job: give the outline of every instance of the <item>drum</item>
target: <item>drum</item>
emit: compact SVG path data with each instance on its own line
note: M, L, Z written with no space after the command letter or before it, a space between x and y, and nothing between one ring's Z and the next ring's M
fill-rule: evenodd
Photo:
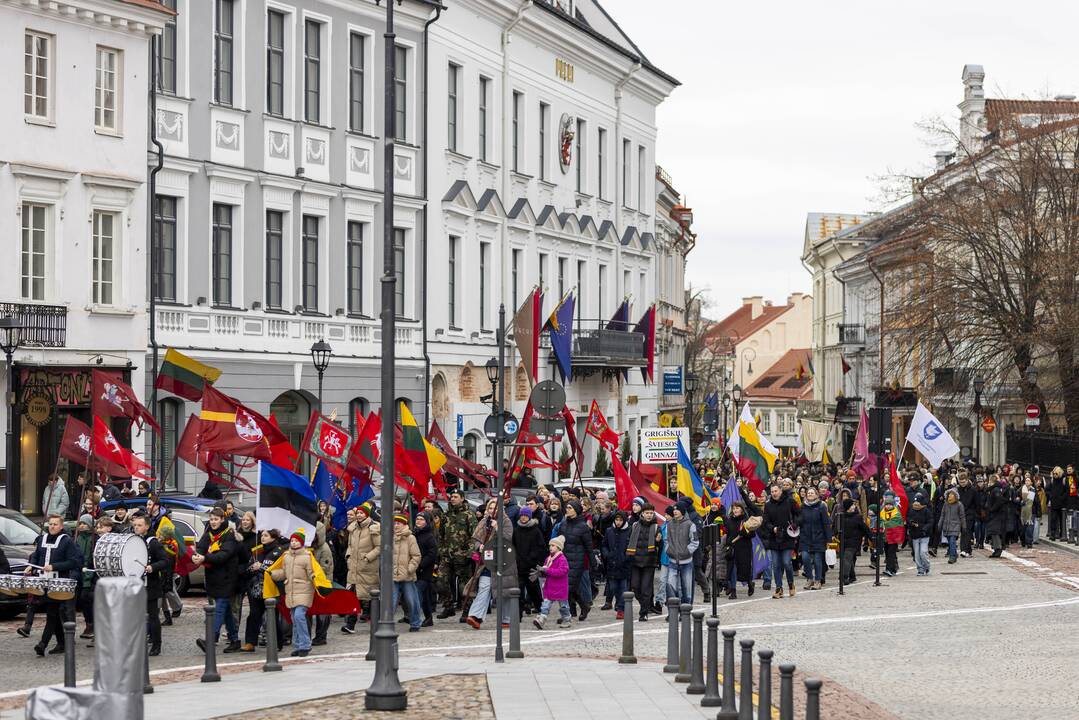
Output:
M73 599L75 595L77 583L76 579L58 578L48 578L47 591L47 595L50 599L60 601L65 601Z
M36 596L43 596L47 592L49 579L44 577L38 577L24 576L22 584L23 588L21 592Z
M148 561L148 555L145 541L137 535L129 534L108 533L98 538L93 554L95 570L98 577L143 577Z
M21 592L22 586L21 577L13 575L0 575L0 594L7 596L15 596ZM15 580L19 581L16 589L15 585Z

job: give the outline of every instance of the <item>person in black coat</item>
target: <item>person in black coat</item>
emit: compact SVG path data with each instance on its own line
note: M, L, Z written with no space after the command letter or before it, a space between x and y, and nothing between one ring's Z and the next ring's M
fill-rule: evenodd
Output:
M143 514L136 517L132 523L133 532L141 538L146 544L148 561L145 570L144 578L146 586L147 611L150 642L149 654L154 657L161 654L161 622L159 610L164 578L173 561L156 537L149 533L150 522L148 517Z
M63 520L60 515L52 514L47 517L46 531L35 540L34 549L29 559L29 564L41 567L43 573L81 581L81 570L84 560L82 553L75 541L63 531ZM50 642L54 636L57 641L56 647L48 651L50 655L64 653L65 642L62 625L64 620L74 620L74 612L73 601L57 601L46 599L45 604L47 618L41 639L34 649L39 657L44 656ZM28 567L25 573L30 574L33 569Z
M811 486L806 491L805 503L801 506L801 521L798 542L802 554L807 584L804 589L811 590L820 589L825 563L824 558L828 540L831 536L829 513L827 507L820 499L817 489Z
M797 530L799 523L799 512L789 492L782 489L780 485L774 483L769 490L770 496L764 507L760 534L766 550L768 550L775 587L773 598L783 597L783 578L785 573L790 596L795 595L794 576L791 554L796 546L796 538L790 534L789 529Z
M1058 466L1053 469L1050 479L1046 487L1046 495L1048 503L1049 519L1049 540L1055 540L1062 538L1065 534L1063 521L1065 505L1067 497L1067 487L1063 469Z
M602 554L606 571L607 582L614 599L614 607L617 619L622 619L624 615L624 593L629 589L630 570L627 552L629 543L630 531L624 511L618 510L613 515L613 521L606 531L602 545Z
M745 529L745 522L750 516L746 509L744 502L734 502L725 521L725 530L724 551L726 555L728 568L728 598L737 599L737 582L747 583L748 595L752 596L754 592L752 539L755 532Z
M927 504L925 495L919 492L915 494L913 501L908 510L906 521L907 537L911 544L917 569L917 576L929 575L930 563L928 556L929 537L933 530L933 512Z
M222 624L226 627L229 643L223 652L232 653L240 651L238 624L230 609L230 602L239 581L239 565L240 547L231 526L227 523L223 509L214 506L209 515L209 523L197 544L192 560L196 566L205 567L205 588L207 596L214 599L214 627L215 639L219 637ZM205 641L201 637L195 641L199 648L205 651Z
M972 551L974 522L976 518L976 509L977 491L966 474L961 474L958 481L957 491L958 501L963 506L964 512L965 526L961 528L960 545L961 554L965 557L969 557Z
M993 550L991 557L1000 557L1004 548L1004 538L1007 531L1010 508L1010 491L1005 480L999 480L995 475L990 478L991 485L989 489L986 504L985 534L989 537Z
M575 611L579 604L580 610L578 620L583 622L587 617L592 605L591 581L587 571L592 548L592 532L583 514L581 503L574 499L567 503L565 510L565 518L561 525L560 533L566 540L563 553L566 557L569 567L568 581L570 597L571 611Z
M516 555L518 581L521 593L521 613L527 608L538 613L543 599L538 580L531 577L534 568L545 565L548 543L538 519L534 517L529 503L520 510L513 532L513 542Z
M650 612L659 611L653 604L654 576L659 561L661 534L656 520L653 506L642 499L640 503L634 502L640 508L638 520L630 525L630 532L627 542L626 552L630 568L630 587L639 603L639 621L647 621L647 617Z
M417 542L421 555L420 563L417 569L417 589L424 618L421 627L428 627L433 626L432 614L435 606L434 587L434 574L439 562L439 556L437 539L434 532L434 521L432 513L424 511L416 516L413 534Z
M838 518L840 538L841 560L841 571L842 581L848 584L856 581L855 566L857 554L863 543L871 539L872 535L854 500L850 498L843 498L842 503L842 511Z

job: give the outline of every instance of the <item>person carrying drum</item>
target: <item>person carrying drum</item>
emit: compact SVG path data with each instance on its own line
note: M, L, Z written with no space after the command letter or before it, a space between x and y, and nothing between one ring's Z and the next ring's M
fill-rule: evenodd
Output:
M55 577L80 579L83 562L82 554L74 540L64 532L63 520L60 515L53 513L47 517L46 531L35 540L34 549L29 559L29 565L38 567L46 576ZM53 636L58 641L54 649L48 650L49 654L59 654L64 652L65 643L62 624L65 619L75 620L71 601L57 601L49 599L45 601L47 619L41 640L34 648L39 657L43 657ZM27 576L32 573L34 567L28 567L26 571Z
M132 520L132 529L134 534L143 539L146 544L148 561L145 567L145 574L148 623L150 639L149 656L161 655L161 619L158 609L162 594L164 578L167 570L171 565L172 561L157 538L149 533L150 521L146 515L140 514Z

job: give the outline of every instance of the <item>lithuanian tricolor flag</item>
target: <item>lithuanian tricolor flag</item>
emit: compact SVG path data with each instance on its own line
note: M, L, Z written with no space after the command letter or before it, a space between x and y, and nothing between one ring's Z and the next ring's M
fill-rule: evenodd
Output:
M747 479L749 488L758 495L764 491L764 483L770 478L778 452L768 439L759 431L758 424L747 401L738 420L738 425L728 443L728 447L736 461L739 472Z
M204 364L171 348L167 351L155 383L155 387L192 401L201 400L204 390L205 384L215 382L221 375L221 370Z
M446 457L440 450L425 439L408 407L402 402L400 406L401 413L402 445L413 465L416 469L426 475L422 479L426 487L426 478L429 478L439 471L446 462Z

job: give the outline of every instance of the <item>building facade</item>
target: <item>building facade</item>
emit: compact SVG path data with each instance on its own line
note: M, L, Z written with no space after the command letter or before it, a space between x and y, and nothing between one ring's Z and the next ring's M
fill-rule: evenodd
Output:
M688 325L685 271L687 256L696 244L696 235L691 232L692 211L683 204L682 196L675 190L670 174L657 166L656 182L655 247L657 327L656 348L656 367L658 392L658 411L671 417L674 425L684 425L687 399L685 379L686 375ZM696 400L701 400L704 395L698 395Z
M273 414L297 447L311 410L319 405L317 374L310 355L311 344L324 339L333 351L322 389L322 410L351 428L356 414L380 408L380 344L385 341L396 343L398 393L424 421L425 375L422 316L426 297L422 259L425 201L425 30L438 13L432 2L411 1L396 7L396 118L394 248L397 269L396 334L382 339L378 320L383 256L382 152L385 8L374 3L319 0L164 0L178 12L162 36L155 133L163 148L163 167L156 177L154 224L159 254L156 286L155 338L160 353L169 346L224 371L216 387L262 413ZM162 396L159 409L163 422L162 458L170 459L187 418L198 406ZM205 478L178 462L165 486L196 491ZM151 366L153 346L142 361ZM157 161L151 142L151 168Z
M161 32L169 12L152 0L71 0L49 3L27 3L1 0L0 25L5 68L24 68L0 77L0 94L11 109L0 123L0 200L11 212L3 235L9 261L0 267L0 315L15 318L23 327L11 374L5 373L4 391L15 395L14 409L4 402L2 413L12 412L13 454L4 450L5 486L2 502L28 513L39 513L46 477L56 469L70 479L80 468L56 461L67 417L90 423L91 369L100 369L141 387L145 375L146 324L147 203L145 149L150 36ZM143 437L130 438L116 422L117 435L141 452Z
M655 111L678 82L652 65L595 0L556 1L461 0L430 31L430 209L426 217L428 344L431 363L431 417L445 427L465 456L486 463L488 446L481 431L490 408L479 399L490 391L483 365L497 354L495 335L500 304L505 306L507 325L534 286L542 288L544 319L570 291L575 296L574 375L566 390L581 439L589 406L594 398L613 427L635 438L637 429L657 423L657 384L642 381L642 335L632 328L656 298ZM507 354L507 406L520 417L530 390L525 371L513 346ZM545 336L540 353L538 380L558 378ZM629 302L628 325L606 326L624 301ZM595 442L585 442L587 472L595 459Z

